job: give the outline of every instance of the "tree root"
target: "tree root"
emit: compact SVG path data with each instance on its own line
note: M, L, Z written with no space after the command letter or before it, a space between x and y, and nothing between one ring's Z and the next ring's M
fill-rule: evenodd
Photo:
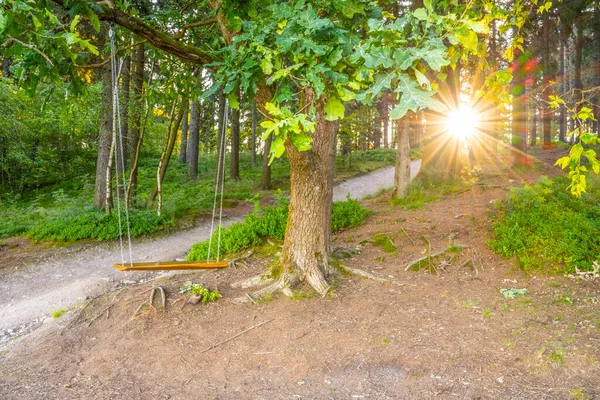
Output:
M416 287L416 285L409 283L403 282L399 282L383 278L378 277L374 275L369 272L359 269L347 267L344 267L344 269L354 275L362 277L373 280L379 282L393 284L399 286L412 286Z
M245 267L249 266L243 261L249 258L254 252L254 250L253 249L242 255L240 256L229 261L228 260L229 267L235 267L237 268L239 263L240 264Z
M405 271L408 271L417 265L424 261L429 260L431 263L431 259L442 255L447 253L450 250L446 249L445 249L434 253L430 253L429 250L427 255L414 260L408 263L406 267L405 266ZM471 246L461 244L457 244L452 246L453 247L457 247L463 249L468 248Z
M249 278L231 283L230 286L233 288L237 288L248 289L266 285L272 283L274 279L269 278L264 275L257 275Z
M165 291L162 287L158 286L159 287L153 287L150 294L149 298L141 303L133 314L132 319L139 315L140 311L145 307L151 308L156 310L153 304L156 292L160 292L161 296L161 302L162 310L165 311L166 307L166 295Z

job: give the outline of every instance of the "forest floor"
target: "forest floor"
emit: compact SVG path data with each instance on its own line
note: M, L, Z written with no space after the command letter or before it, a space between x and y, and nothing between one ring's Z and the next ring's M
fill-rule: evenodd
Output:
M350 276L336 278L334 291L325 298L300 296L295 300L282 297L241 305L230 300L249 292L230 285L264 271L271 259L250 258L245 267L187 275L175 275L123 287L93 299L23 338L11 341L0 350L0 399L186 399L197 397L212 399L381 399L415 398L532 399L599 398L600 392L600 315L598 282L574 280L561 276L526 275L511 261L494 254L485 245L491 233L490 208L507 195L509 187L534 181L538 176L562 173L550 166L564 149L538 151L539 164L531 171L519 173L503 164L483 166L483 184L424 205L421 209L409 211L390 206L388 193L362 202L374 212L365 225L341 233L334 237L334 245L360 249L360 253L343 262L346 267L364 270L389 282ZM224 297L215 303L183 307L186 298L176 290L188 279L220 291ZM166 289L166 311L156 301L151 309L135 317L134 313L157 284ZM405 271L407 264L427 254L448 249L449 244L456 253L448 252L420 271ZM510 300L499 292L503 289L527 289L527 293ZM394 246L376 246L382 236Z

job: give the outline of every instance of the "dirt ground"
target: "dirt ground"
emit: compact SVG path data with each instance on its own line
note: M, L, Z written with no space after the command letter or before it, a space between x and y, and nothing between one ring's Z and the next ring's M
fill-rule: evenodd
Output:
M243 305L230 300L245 294L249 289L233 289L230 284L263 272L271 259L251 258L245 267L174 277L126 287L95 299L29 335L9 343L0 350L0 399L343 399L464 398L481 399L600 399L600 282L569 279L562 276L526 276L513 262L495 255L485 246L490 234L489 207L506 196L508 186L518 186L549 170L521 175L491 167L483 170L486 187L476 187L425 205L422 209L407 211L389 205L387 194L363 203L375 211L364 226L336 235L334 245L362 250L344 263L345 267L362 269L390 282L341 275L333 282L336 289L325 298L302 296L294 300L280 297ZM176 291L188 279L223 293L223 298L212 304L182 306L185 297ZM459 244L469 246L434 263L437 272L404 271L409 261ZM167 308L163 311L158 298L152 309L134 317L135 310L147 298L153 286L160 286L167 292ZM389 253L372 243L374 235L386 233L398 250ZM527 289L527 293L508 300L499 291L503 288ZM558 150L542 153L547 162L557 157Z

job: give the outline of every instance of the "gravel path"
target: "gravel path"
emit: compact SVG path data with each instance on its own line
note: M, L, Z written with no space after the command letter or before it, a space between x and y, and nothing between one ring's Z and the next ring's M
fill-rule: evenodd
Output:
M26 333L45 323L50 323L54 320L50 316L53 311L66 308L123 285L142 281L161 275L169 275L179 272L121 272L113 268L112 264L122 259L117 241L77 247L58 252L54 255L0 277L0 343L6 342L12 337ZM210 224L203 224L194 228L169 235L143 239L134 239L133 252L135 261L163 261L184 258L187 252L194 243L207 239L210 231ZM334 188L334 201L344 200L349 192L352 198L361 198L393 186L394 166L344 181ZM420 166L420 160L411 162L411 177L415 176ZM229 219L225 224L232 224L237 219Z

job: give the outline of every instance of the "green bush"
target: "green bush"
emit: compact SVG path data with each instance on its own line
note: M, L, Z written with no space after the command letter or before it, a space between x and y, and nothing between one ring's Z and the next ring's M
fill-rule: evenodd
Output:
M488 244L492 250L508 258L515 257L519 265L526 271L540 271L566 273L574 272L576 267L582 270L591 270L593 260L600 259L600 186L597 179L589 182L588 192L580 198L573 197L567 190L569 183L568 178L559 178L552 180L542 176L535 185L513 189L505 201L498 206L497 220L493 223L494 235Z
M26 234L35 240L51 239L61 241L73 241L83 239L93 239L104 240L118 238L120 234L118 216L116 213L107 214L100 211L91 211L86 213L67 217L50 219L33 226ZM142 234L154 232L172 224L172 222L164 217L157 216L155 212L147 211L130 211L129 217L130 223L130 231L132 236L138 236ZM121 218L123 236L127 234L127 230L124 213L122 213Z
M264 238L272 238L280 240L284 237L288 213L287 199L280 199L276 205L265 207L263 209L246 216L243 222L237 222L221 231L220 249L218 243L218 231L213 235L212 242L208 240L194 244L187 256L187 260L205 260L209 258L209 242L210 244L210 258L216 258L219 251L219 257L229 254L238 252L252 246L260 244ZM336 232L361 225L370 211L359 204L356 200L349 199L342 202L334 202L332 210L332 232Z

